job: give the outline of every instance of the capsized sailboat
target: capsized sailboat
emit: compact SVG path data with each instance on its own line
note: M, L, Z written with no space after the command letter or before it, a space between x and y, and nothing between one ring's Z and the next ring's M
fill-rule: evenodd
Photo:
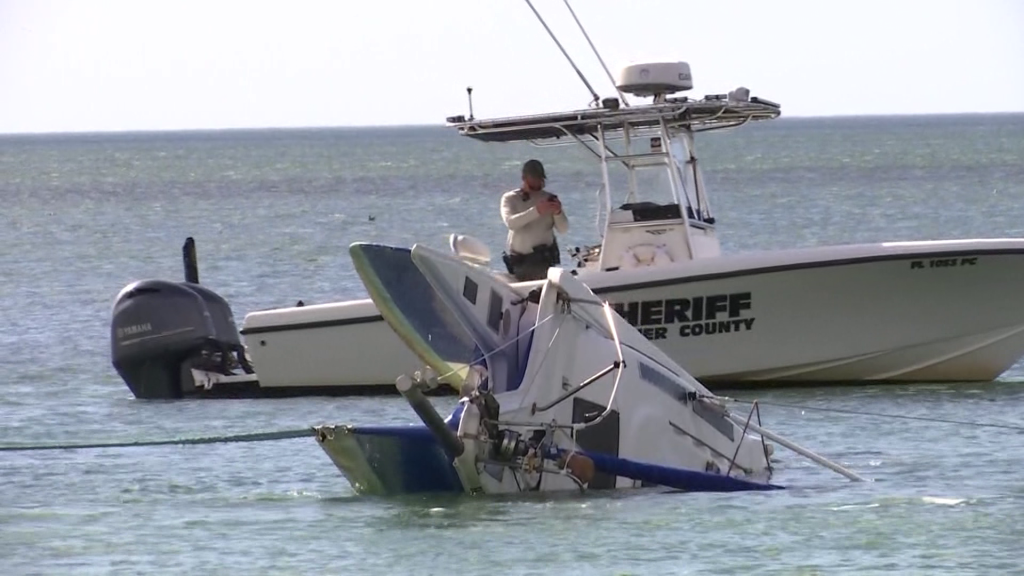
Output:
M426 366L425 370L398 378L397 387L422 422L411 426L318 426L317 441L359 494L395 494L422 492L502 493L624 488L653 486L691 491L778 490L770 481L773 441L795 449L853 479L861 477L776 435L730 411L724 404L565 269L552 268L542 285L529 289L516 286L481 267L417 244L410 250L370 244L355 244L349 249L358 272L385 321ZM445 419L423 395L423 390L438 385L439 375L455 380L462 396L455 410ZM429 282L429 292L411 290L402 278L417 272Z

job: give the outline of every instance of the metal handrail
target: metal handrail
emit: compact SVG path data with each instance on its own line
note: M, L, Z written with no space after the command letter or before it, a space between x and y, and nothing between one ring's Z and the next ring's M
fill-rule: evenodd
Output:
M547 404L539 407L535 402L531 407L531 415L548 410L573 396L596 382L605 376L623 365L619 360L615 360L612 364L585 380L575 387L567 391Z

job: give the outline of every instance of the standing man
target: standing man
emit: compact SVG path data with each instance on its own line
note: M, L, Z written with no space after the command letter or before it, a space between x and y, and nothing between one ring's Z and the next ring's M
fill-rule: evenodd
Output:
M501 216L509 231L503 259L510 273L519 281L540 280L546 278L548 268L560 264L560 254L554 231L566 233L569 225L558 197L544 190L546 179L544 167L540 161L532 159L524 163L522 170L522 187L503 194L501 201Z

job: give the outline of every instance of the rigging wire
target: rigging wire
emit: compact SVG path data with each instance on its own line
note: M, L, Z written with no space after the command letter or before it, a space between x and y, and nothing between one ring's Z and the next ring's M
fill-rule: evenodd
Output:
M630 104L625 95L619 88L603 59L594 45L585 29L567 0L562 0L569 11L605 72L610 82L617 92L623 105L629 108Z
M960 425L976 427L1005 429L1024 432L1024 426L1004 424L968 421L933 417L919 416L901 414L883 413L836 408L817 407L804 405L757 400L756 403L763 406L771 406L804 410L883 418L902 419L936 423ZM745 404L754 404L755 401L728 397L712 396L716 399Z
M556 44L587 88L593 98L592 102L596 105L600 100L599 96L581 71L576 65L572 59L536 9L530 0L525 0L549 35Z

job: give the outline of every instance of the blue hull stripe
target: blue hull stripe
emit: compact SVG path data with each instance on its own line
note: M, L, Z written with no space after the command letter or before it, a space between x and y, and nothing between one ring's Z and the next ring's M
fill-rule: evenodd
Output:
M781 489L784 487L767 483L755 482L723 475L700 471L675 468L638 462L591 452L582 452L593 460L597 471L633 479L670 488L693 492L725 492Z

